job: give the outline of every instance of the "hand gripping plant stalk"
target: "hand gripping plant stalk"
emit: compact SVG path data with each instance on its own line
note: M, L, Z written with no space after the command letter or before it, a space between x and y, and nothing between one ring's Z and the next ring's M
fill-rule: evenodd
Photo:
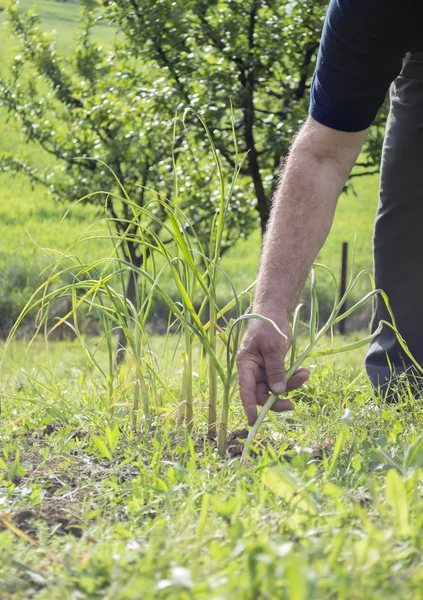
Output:
M398 331L392 311L389 304L388 298L382 290L374 288L373 277L364 271L360 272L356 277L352 277L342 298L340 299L337 291L338 287L336 279L331 271L323 265L317 263L312 266L310 281L311 300L310 313L310 319L308 327L309 338L306 346L303 351L297 353L299 327L302 304L298 305L294 313L292 323L292 340L290 362L286 375L288 381L305 360L310 358L333 355L358 349L368 344L382 331L383 326L390 327L396 334L400 344L405 353L421 373L423 369L411 354L406 343ZM375 300L378 295L384 300L392 322L381 320L371 334L356 342L339 347L333 347L332 343L328 348L317 347L329 331L333 342L333 329L335 325L350 315L370 300ZM335 298L332 311L325 325L319 329L318 318L318 305L316 281L316 268L322 269L330 274L335 288ZM278 396L274 394L270 394L255 423L251 428L245 444L242 459L248 459L257 433L268 412L277 400ZM341 310L356 284L362 275L369 275L373 289L343 314ZM247 314L239 318L234 325L243 320L254 319L260 319L273 325L282 336L283 334L272 320L257 314Z

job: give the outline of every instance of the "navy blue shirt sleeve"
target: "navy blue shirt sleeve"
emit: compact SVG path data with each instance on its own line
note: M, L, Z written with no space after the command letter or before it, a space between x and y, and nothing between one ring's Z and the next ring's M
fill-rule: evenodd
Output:
M400 72L403 58L407 50L407 32L406 19L414 18L406 6L409 0L403 0L402 4L388 0L332 0L329 6L325 22L315 71L311 88L310 113L313 118L324 125L340 131L353 132L364 130L370 126L383 102L390 85Z

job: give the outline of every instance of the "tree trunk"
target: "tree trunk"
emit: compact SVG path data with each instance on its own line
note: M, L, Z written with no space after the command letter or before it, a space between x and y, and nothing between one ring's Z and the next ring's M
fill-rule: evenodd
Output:
M136 289L137 277L135 272L132 269L129 273L128 280L126 285L126 289L125 296L128 301L135 305L136 301ZM119 329L117 346L116 351L116 363L118 366L122 364L125 354L125 350L127 346L127 341L123 327Z
M248 156L247 156L249 172L252 179L257 201L257 209L259 213L262 234L263 236L269 219L270 211L270 201L264 187L259 162L254 136L254 108L251 90L251 97L244 109L245 139L248 150Z

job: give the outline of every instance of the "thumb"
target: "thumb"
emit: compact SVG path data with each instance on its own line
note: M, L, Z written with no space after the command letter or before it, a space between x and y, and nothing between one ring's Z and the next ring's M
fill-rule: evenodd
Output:
M269 352L263 355L265 369L269 387L272 393L280 395L286 391L286 374L284 362L284 355L279 351L272 352Z

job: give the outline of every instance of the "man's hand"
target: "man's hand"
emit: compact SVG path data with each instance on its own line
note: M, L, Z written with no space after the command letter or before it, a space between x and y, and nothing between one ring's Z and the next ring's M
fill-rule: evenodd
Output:
M241 398L249 425L253 425L257 417L257 405L263 406L268 398L270 392L278 395L299 388L309 377L309 371L303 368L298 370L287 383L284 361L290 346L292 337L288 314L280 314L276 317L267 311L257 311L258 313L271 319L279 327L280 332L271 324L262 321L258 319L251 320L237 357L238 374ZM288 399L276 401L272 409L278 412L291 410L295 407Z

